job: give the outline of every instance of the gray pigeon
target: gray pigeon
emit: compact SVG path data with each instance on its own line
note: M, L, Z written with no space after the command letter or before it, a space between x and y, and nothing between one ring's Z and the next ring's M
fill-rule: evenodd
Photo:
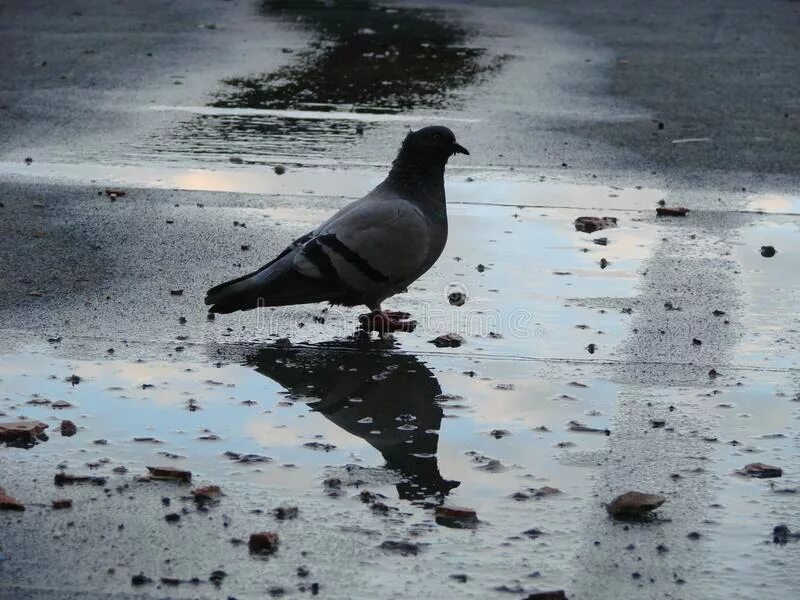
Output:
M457 143L452 130L441 126L429 126L407 135L386 179L364 197L347 205L314 230L298 238L274 259L256 271L212 288L207 293L205 302L213 313L228 313L260 307L291 305L324 301L345 306L365 305L376 315L391 323L391 317L381 311L381 302L405 289L429 269L442 253L447 237L447 220L444 183L444 169L449 158L456 153L469 154L467 150Z

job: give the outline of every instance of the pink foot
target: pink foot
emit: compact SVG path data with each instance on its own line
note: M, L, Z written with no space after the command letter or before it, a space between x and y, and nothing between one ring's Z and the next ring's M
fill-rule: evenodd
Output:
M361 329L367 332L389 333L396 332L413 332L417 324L415 320L410 320L410 314L405 312L393 311L374 311L370 313L359 315L359 320Z

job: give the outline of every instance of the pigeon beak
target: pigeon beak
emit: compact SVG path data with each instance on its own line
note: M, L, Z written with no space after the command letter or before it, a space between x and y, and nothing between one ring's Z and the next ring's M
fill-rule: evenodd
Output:
M470 155L470 152L465 148L459 144L454 142L452 145L452 153L455 154L459 153L467 155Z

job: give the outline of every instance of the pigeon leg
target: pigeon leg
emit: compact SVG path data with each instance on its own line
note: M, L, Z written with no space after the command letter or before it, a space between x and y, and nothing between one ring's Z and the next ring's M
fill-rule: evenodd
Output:
M359 320L361 328L365 331L370 332L374 331L383 334L395 332L413 332L417 324L415 321L409 319L410 315L409 313L394 311L385 311L378 309L366 314L359 315Z

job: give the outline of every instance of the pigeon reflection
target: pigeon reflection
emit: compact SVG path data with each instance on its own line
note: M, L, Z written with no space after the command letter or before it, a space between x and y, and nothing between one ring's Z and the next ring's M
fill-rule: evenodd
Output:
M366 349L363 345L328 342L314 345L285 347L270 346L262 348L246 358L246 363L255 367L256 371L275 381L298 399L307 401L310 407L346 431L365 440L383 455L387 468L398 472L403 478L396 486L401 499L414 500L435 496L441 499L461 482L445 480L439 472L437 459L438 433L443 413L435 398L441 391L438 381L429 369L414 356L382 350Z

